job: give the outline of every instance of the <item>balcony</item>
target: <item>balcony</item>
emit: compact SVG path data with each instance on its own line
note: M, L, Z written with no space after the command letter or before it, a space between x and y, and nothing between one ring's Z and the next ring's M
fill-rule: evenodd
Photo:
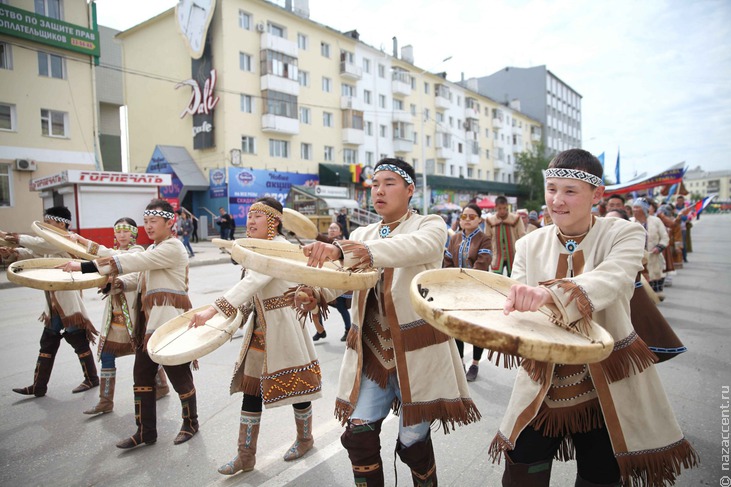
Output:
M413 149L413 140L400 138L394 138L393 143L394 153L410 153Z
M465 111L465 118L468 119L479 120L479 112L473 108L466 108Z
M351 110L364 111L364 102L356 97L350 96L341 96L341 109L346 110Z
M295 96L298 96L300 87L298 81L274 75L268 74L260 77L260 91L273 91L287 94Z
M291 118L272 114L263 114L261 122L262 127L261 130L265 132L288 135L297 135L299 132L299 120L295 118Z
M265 32L261 34L260 44L261 46L261 50L270 50L282 53L295 58L298 58L298 47L296 43L280 37Z
M479 164L480 160L480 148L477 142L472 140L468 140L466 144L466 163L469 165L475 165Z
M340 73L343 78L354 80L360 80L362 77L362 68L357 66L353 63L346 61L340 61Z
M538 131L532 131L531 134L531 141L535 142L539 142L541 139L541 133Z
M497 117L493 117L492 122L493 128L498 129L503 128L503 122L502 118Z
M354 145L362 145L364 142L364 131L361 129L348 128L344 128L342 131L342 140L343 144Z
M394 95L403 96L407 96L411 94L411 80L408 72L404 71L394 71L392 74L392 91Z
M495 171L504 170L507 166L505 162L501 160L497 159L496 158L493 162L493 167Z
M394 122L398 122L413 123L413 116L410 112L403 110L393 110L392 114L392 118Z
M475 154L471 152L468 151L466 154L466 163L469 165L478 165L480 162L480 158L479 154Z
M451 105L451 104L450 100L446 97L442 95L439 95L435 96L435 105L437 109L444 109L442 110L448 109Z

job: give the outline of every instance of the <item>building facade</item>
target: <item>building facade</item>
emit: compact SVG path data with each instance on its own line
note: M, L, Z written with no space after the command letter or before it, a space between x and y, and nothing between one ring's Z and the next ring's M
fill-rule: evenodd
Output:
M544 128L541 137L548 151L554 153L571 148L582 148L581 95L543 65L530 68L507 67L488 76L467 80L481 93L516 109L541 123Z
M703 171L699 165L694 169L689 169L685 174L683 180L685 187L693 199L698 198L702 198L714 194L718 194L716 201L723 202L727 202L731 201L731 170L715 171Z
M61 172L66 169L94 169L99 167L94 81L94 57L99 55L98 31L93 24L92 3L57 0L11 0L0 3L0 85L0 217L0 229L27 232L33 220L41 219L43 204L38 194L29 190L29 180ZM49 201L70 206L74 203L68 195L54 193Z

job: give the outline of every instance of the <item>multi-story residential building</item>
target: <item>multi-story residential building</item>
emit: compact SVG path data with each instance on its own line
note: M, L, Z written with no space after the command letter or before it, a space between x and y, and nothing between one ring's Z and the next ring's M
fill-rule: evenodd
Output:
M99 33L91 21L94 5L83 2L55 0L8 0L0 3L0 87L0 219L0 229L29 232L31 222L41 217L43 204L39 194L28 190L30 179L55 174L67 169L93 169L99 167L96 111L94 89L94 56L99 56ZM47 200L75 208L70 194L52 193Z
M683 181L686 190L690 193L693 198L698 197L702 198L714 194L718 195L715 201L721 201L726 202L731 201L731 171L727 170L717 171L705 171L699 166L686 172Z
M542 140L550 154L571 148L580 148L582 143L581 95L543 65L530 68L507 67L488 76L467 80L472 85L476 84L477 91L506 105L518 107L519 111L538 121L543 125Z
M397 156L413 164L420 175L426 170L432 201L439 190L454 202L479 194L517 194L518 190L510 165L514 163L513 150L530 143L529 131L542 129L538 121L446 79L445 75L430 73L413 64L413 47L394 48L391 56L360 41L358 31L341 33L309 19L306 0L295 1L291 9L261 0L232 0L218 2L209 22L188 35L195 39L184 42L174 8L117 35L122 43L131 171L161 170L176 172L179 188L174 197L191 210L230 205L244 205L252 195L212 193L206 184L214 172L238 179L251 187L252 170L265 170L272 174L310 175L323 185L348 186L350 195L367 207L367 192L357 175L385 156ZM511 123L504 128L492 125L494 108L507 112ZM494 133L511 155L498 159L500 152ZM239 177L245 167L251 174Z

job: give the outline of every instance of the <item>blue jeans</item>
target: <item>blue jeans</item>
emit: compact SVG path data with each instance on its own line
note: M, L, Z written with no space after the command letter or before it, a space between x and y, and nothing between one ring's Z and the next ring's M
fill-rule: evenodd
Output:
M188 252L189 256L194 256L194 253L192 248L190 244L190 237L187 235L183 235L182 238L183 243L185 247Z
M101 367L104 369L111 369L116 367L116 356L109 352L102 352L101 357Z
M60 334L63 330L66 334L70 334L79 331L79 328L73 327L68 327L64 329L60 316L54 312L51 317L50 329L57 334Z
M381 420L389 414L394 397L401 401L401 394L396 374L391 375L385 389L380 388L378 384L362 374L358 400L349 421L359 420L364 424ZM410 426L403 426L403 415L399 415L399 441L406 447L425 440L429 434L430 422L424 422Z

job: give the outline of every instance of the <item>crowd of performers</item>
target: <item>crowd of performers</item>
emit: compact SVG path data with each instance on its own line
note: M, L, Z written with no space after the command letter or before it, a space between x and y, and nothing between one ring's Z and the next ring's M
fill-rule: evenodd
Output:
M573 149L557 154L546 173L545 208L541 223L537 214L510 214L505 198L497 198L495 212L483 220L481 208L469 203L459 215L459 224L451 239L442 217L414 213L408 208L415 189L415 169L399 159L382 159L374 169L372 200L381 222L357 228L344 240L341 227L302 249L311 267L337 260L352 270L378 269L381 277L372 289L354 291L344 339L346 346L336 391L335 415L345 428L340 441L347 451L356 486L383 486L380 425L391 411L400 417L394 452L410 469L414 486L437 486L437 471L430 426L437 423L445 431L478 421L482 414L470 396L468 382L476 379L483 350L474 347L472 364L466 372L463 362L464 345L429 325L413 310L408 293L412 279L420 272L447 266L505 273L521 283L512 286L503 308L506 315L552 305L564 323L600 324L616 341L611 355L602 362L582 365L551 364L516 357L502 362L518 367L513 393L488 453L493 462L504 460L503 486L549 486L552 460L577 460L576 486L627 485L670 486L685 468L695 467L700 460L677 423L654 365L685 350L640 283L643 272L658 292L674 249L683 250L683 210L656 208L662 229L653 215L651 201L637 200L631 205L636 224L622 208L612 208L614 197L606 201L606 217L591 211L603 202L602 167L597 159L585 150ZM312 401L321 397L322 377L314 345L303 324L305 319L326 315L328 306L348 291L298 285L247 269L238 283L191 319L189 327L198 327L217 315L241 320L244 338L231 385L231 393L243 392L236 456L217 470L226 476L254 469L263 407L292 405L296 435L283 460L297 460L314 447ZM174 235L175 215L168 201L154 199L143 212L144 229L154 244L145 250L133 243L138 227L131 218L117 220L113 250L77 237L96 260L64 264L67 271L97 272L110 277L104 292L108 297L98 347L102 368L99 404L85 413L96 414L113 410L115 357L134 353L135 433L116 444L125 450L157 441L155 399L167 387L158 365L147 355L146 342L157 327L191 308L188 292L188 249ZM48 291L34 384L13 391L39 397L46 394L54 357L62 337L75 348L85 379L73 392L86 391L100 384L89 343L96 333L88 317L79 291ZM191 364L162 367L181 400L183 424L173 443L185 443L198 433L197 399ZM248 210L247 238L282 241L282 205L272 198L261 198ZM1 250L4 260L65 255L35 236L0 234L5 239L22 247ZM72 215L62 206L46 209L45 222L68 230ZM665 227L678 225L680 246L669 239ZM499 355L488 349L488 359L500 360Z

